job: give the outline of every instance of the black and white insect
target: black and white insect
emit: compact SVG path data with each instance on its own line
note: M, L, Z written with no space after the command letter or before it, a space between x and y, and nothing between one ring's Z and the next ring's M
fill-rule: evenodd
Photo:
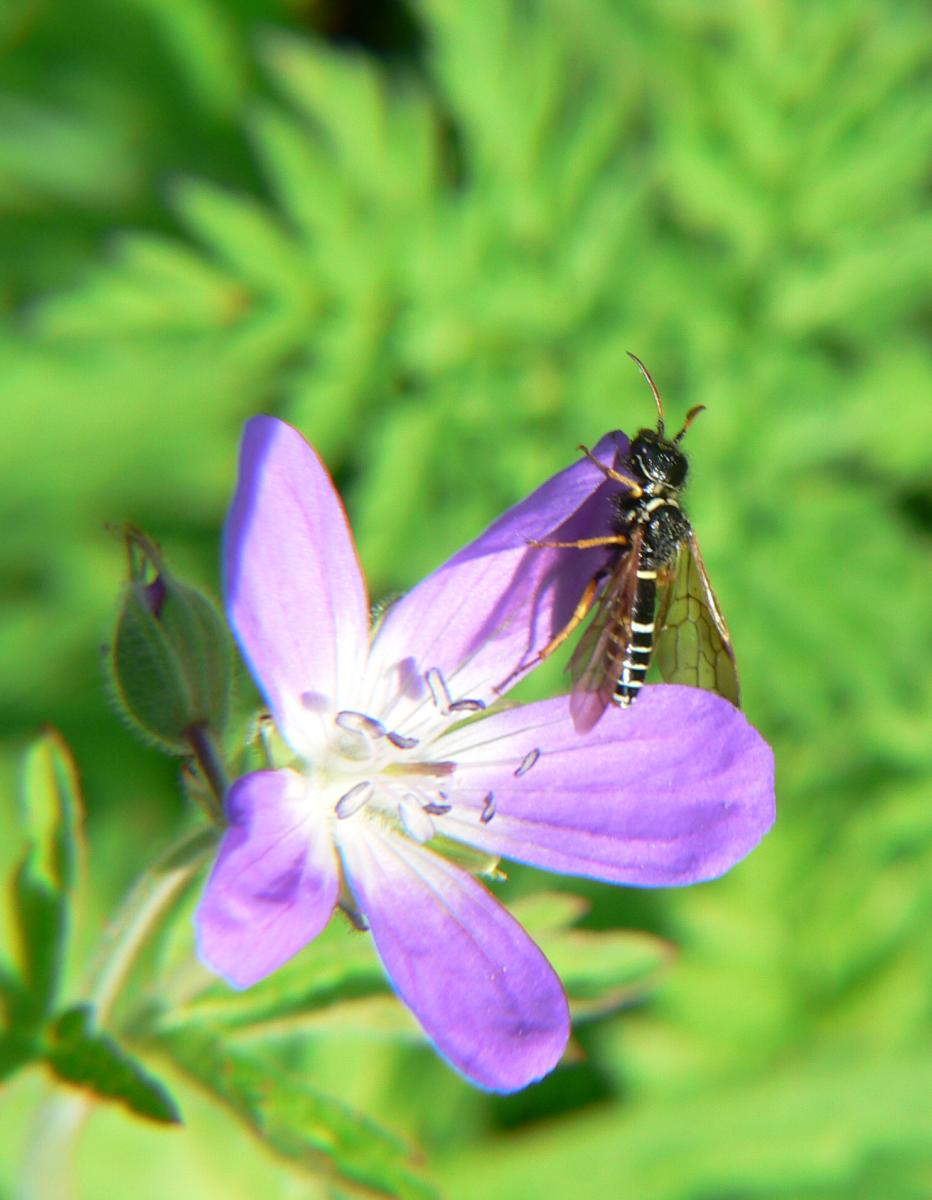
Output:
M541 542L536 545L566 548L610 547L610 559L590 581L570 620L539 656L546 657L574 631L595 606L595 614L569 664L574 678L571 710L577 729L584 732L596 723L610 702L626 708L635 703L654 657L663 680L706 688L739 705L739 685L731 638L708 577L694 532L680 500L688 476L688 459L679 446L689 426L704 406L691 408L678 435L666 437L662 401L650 373L638 357L630 354L649 384L658 409L657 429L641 429L630 444L626 458L614 469L597 460L586 447L579 447L607 478L622 486L612 500L614 511L610 534L571 542Z

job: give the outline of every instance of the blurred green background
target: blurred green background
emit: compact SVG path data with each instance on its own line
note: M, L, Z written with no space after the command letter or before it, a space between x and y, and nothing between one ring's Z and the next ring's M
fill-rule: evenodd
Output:
M309 1065L316 1082L415 1145L425 1174L448 1197L629 1197L633 1200L924 1200L932 1194L932 688L929 280L930 26L926 6L911 0L411 0L409 4L330 0L6 0L0 10L0 711L5 817L10 820L18 753L43 722L59 728L74 750L87 799L93 902L99 918L184 818L175 765L137 742L107 707L104 656L124 564L108 524L133 519L159 540L177 570L216 592L219 539L243 419L260 410L289 418L322 450L346 498L374 594L407 587L606 430L652 422L651 397L624 351L635 350L654 372L674 426L693 403L709 406L687 438L693 469L689 508L736 643L748 715L776 748L780 819L764 845L726 879L682 892L642 893L570 883L593 903L589 926L653 929L681 948L658 990L630 1011L582 1026L576 1060L524 1095L492 1099L465 1086L425 1049L325 1040ZM270 1158L193 1092L180 1092L187 1128L166 1133L109 1108L94 1115L81 1146L81 1175L88 1200L168 1195L316 1197L319 1186ZM0 1135L0 1189L9 1189L35 1080L11 1088ZM516 892L552 882L513 871ZM554 666L532 687L560 684Z

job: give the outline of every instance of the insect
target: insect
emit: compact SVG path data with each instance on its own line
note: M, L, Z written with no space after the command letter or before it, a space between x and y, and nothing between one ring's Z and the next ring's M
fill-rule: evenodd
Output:
M688 473L688 459L679 446L685 433L704 405L691 408L678 435L667 438L661 398L652 377L640 359L629 353L649 384L658 409L657 429L640 429L618 470L604 465L585 447L579 448L611 480L625 487L612 498L614 510L611 534L572 542L535 542L540 546L584 549L603 545L611 548L610 559L590 581L569 622L539 655L543 659L559 646L596 606L595 614L570 662L574 685L570 708L577 729L583 732L593 727L611 701L626 709L635 702L655 655L663 680L707 688L739 705L739 686L731 638L707 574L694 531L679 501Z

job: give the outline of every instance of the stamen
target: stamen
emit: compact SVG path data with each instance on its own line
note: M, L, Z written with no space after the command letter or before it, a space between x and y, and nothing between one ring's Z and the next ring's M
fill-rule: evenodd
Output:
M366 714L351 710L342 710L336 714L334 720L339 727L347 731L364 733L374 738L378 738L386 735L386 729L382 723Z
M448 705L449 712L476 712L483 711L486 707L486 703L478 699L461 699Z
M353 815L364 807L372 797L375 790L371 781L365 780L355 785L340 798L335 807L336 816L340 819L345 819Z
M275 727L270 713L261 713L257 721L257 736L267 769L272 769L274 764L271 743L271 734Z
M433 815L444 815L448 813L452 810L452 804L446 800L443 792L437 794L444 798L442 801L429 801L423 805L423 810L427 813Z
M420 742L416 737L406 736L393 731L387 733L387 740L399 749L405 750L415 748Z
M382 770L386 774L406 775L447 776L453 774L457 765L454 761L443 761L431 762L425 761L421 762L387 764Z
M368 923L362 912L343 899L338 900L338 906L345 915L356 930L360 932L366 932L370 929Z
M449 713L451 705L451 697L444 677L438 668L434 667L428 669L424 677L431 694L434 705L443 715Z
M540 757L541 753L539 748L535 748L526 755L514 772L514 778L520 778L527 774L536 763Z
M422 807L418 797L409 793L404 796L398 807L398 815L405 830L412 839L420 843L429 842L435 834L435 828L430 816L424 807Z
M494 816L496 811L495 801L493 792L489 792L486 796L484 802L484 806L479 818L481 823L488 824Z

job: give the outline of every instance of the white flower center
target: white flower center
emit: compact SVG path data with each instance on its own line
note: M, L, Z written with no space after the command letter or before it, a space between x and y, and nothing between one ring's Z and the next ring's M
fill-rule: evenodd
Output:
M333 727L323 755L316 761L310 773L317 795L323 794L332 808L335 825L354 818L381 820L402 829L417 842L428 842L437 833L433 818L450 812L451 804L444 786L456 769L456 763L425 752L436 736L432 736L429 743L389 730L377 719L359 711L342 710L333 717Z

